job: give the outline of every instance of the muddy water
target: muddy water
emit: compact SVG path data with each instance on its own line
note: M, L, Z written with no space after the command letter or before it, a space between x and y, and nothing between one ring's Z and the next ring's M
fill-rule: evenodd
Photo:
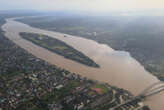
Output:
M100 44L92 40L84 39L86 38L77 37L61 33L49 31L41 29L31 27L25 24L18 22L13 19L6 19L6 24L2 27L5 32L6 37L7 37L26 50L39 58L45 60L50 63L66 69L70 71L81 75L86 77L100 81L110 83L108 84L113 85L128 90L134 94L135 95L139 94L143 89L156 82L158 82L158 79L157 79L145 70L143 66L138 63L135 59L130 56L128 52L120 51L116 51L108 46L104 44ZM66 43L71 46L80 51L92 59L98 64L102 67L100 68L95 68L89 67L71 60L69 60L63 57L49 51L32 43L21 38L19 35L20 32L28 32L44 34L55 38L65 42ZM162 93L149 98L144 102L153 110L164 110L164 93ZM66 35L68 37L63 37Z

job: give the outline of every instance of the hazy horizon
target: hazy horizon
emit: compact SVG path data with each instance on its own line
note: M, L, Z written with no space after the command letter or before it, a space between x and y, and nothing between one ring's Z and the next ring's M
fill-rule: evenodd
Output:
M119 0L68 0L70 1L66 0L30 0L4 0L0 2L0 10L38 10L49 11L53 10L54 11L58 10L62 10L81 11L88 11L99 12L118 11L132 11L149 10L159 10L163 9L164 3L164 1L160 0L123 0L125 1Z

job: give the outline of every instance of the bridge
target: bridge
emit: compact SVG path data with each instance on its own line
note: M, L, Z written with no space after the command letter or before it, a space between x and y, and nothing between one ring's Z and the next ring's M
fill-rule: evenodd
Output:
M140 93L139 95L135 96L128 100L110 109L111 110L121 110L119 109L124 108L130 105L137 104L137 103L142 101L149 97L150 97L159 93L163 91L164 91L164 82L160 81L160 82L155 83L150 86Z

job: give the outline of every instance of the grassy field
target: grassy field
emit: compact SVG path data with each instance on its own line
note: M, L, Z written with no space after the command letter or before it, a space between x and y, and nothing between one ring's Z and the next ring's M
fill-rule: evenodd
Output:
M95 89L96 91L96 89L101 93L99 94L104 94L108 92L110 90L103 84L97 84L92 87L91 88L91 89Z

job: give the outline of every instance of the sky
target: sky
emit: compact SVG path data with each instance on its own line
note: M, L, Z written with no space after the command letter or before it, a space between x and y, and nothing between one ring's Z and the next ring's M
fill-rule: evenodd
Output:
M141 10L157 9L161 9L164 8L164 0L0 0L0 10L38 10L72 10L91 11L114 11L112 10L122 11Z

